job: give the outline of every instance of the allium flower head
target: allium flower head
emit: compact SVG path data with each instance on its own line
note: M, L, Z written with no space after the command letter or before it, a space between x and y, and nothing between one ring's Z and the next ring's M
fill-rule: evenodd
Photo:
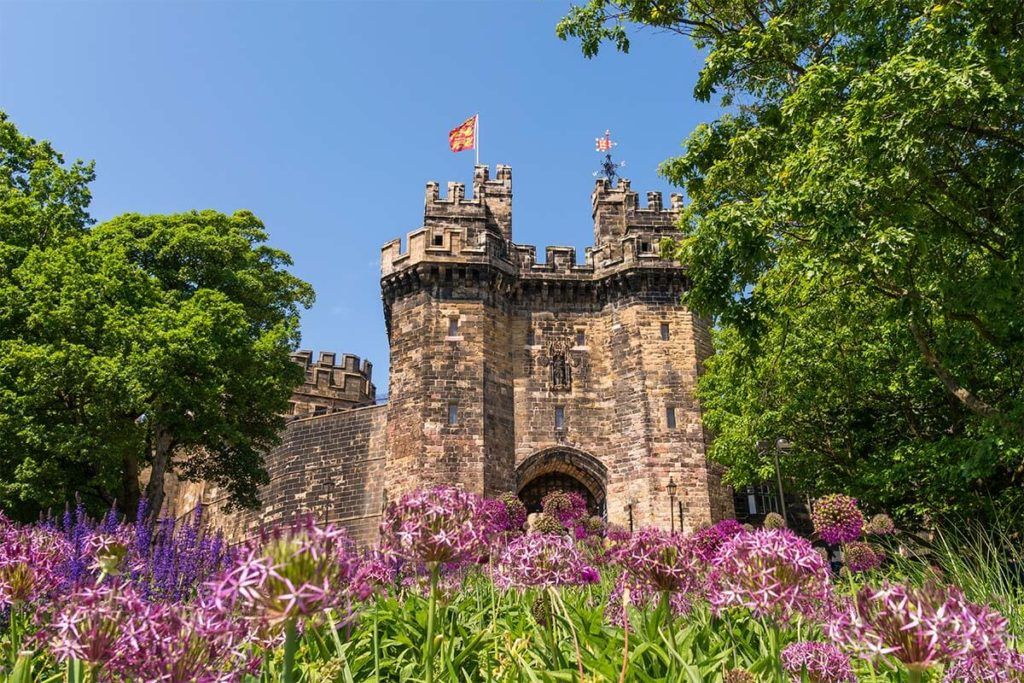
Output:
M525 506L519 498L513 492L507 492L498 497L505 504L510 526L512 530L521 531L526 523L527 513Z
M745 531L742 525L734 519L726 519L709 526L700 529L693 534L690 539L690 547L700 560L710 563L717 554L720 547L728 540L736 535Z
M739 668L733 668L725 671L723 675L723 683L756 683L757 680L752 672Z
M892 658L912 670L923 671L939 663L948 663L1004 646L1006 641L1006 620L991 609L968 602L958 588L931 583L919 587L885 584L881 588L863 587L853 601L828 624L829 636L847 648L864 656Z
M17 528L12 526L0 537L0 609L14 603L29 603L53 594L64 582L64 566L71 549L61 536L53 530L40 527Z
M344 530L331 526L317 526L310 519L276 530L264 543L253 543L243 550L231 568L211 583L213 601L223 612L237 607L246 612L252 611L272 625L298 617L303 617L343 604L347 597L346 590L359 564L352 543Z
M597 570L588 564L572 539L564 535L530 534L514 538L502 551L494 570L494 583L503 588L515 588L569 586L595 583L600 579Z
M686 538L680 534L672 534L653 528L646 528L636 533L617 549L617 559L624 570L638 582L654 592L665 592L686 593L697 587L698 564Z
M815 530L823 540L831 544L848 542L858 540L862 533L864 525L864 519L855 499L842 494L832 494L819 499L812 508L812 519Z
M747 608L756 616L786 621L797 615L812 616L831 596L828 567L821 557L807 541L786 530L759 530L739 534L724 543L713 561L708 580L709 599L714 610L719 611L731 607Z
M552 491L545 496L542 501L542 509L544 513L554 518L567 528L572 528L589 515L586 500L582 495L577 492Z
M550 535L548 534L564 534L566 531L565 527L554 517L546 513L538 513L532 520L530 527L531 533Z
M381 548L409 562L429 564L450 564L476 561L484 553L487 540L486 530L481 520L481 498L458 488L440 487L433 489L405 494L399 502L388 505L381 527Z
M107 583L94 587L82 586L60 601L53 620L45 628L50 637L50 651L60 660L77 660L92 665L102 665L110 672L121 672L138 658L143 643L155 637L152 621L146 617L149 606L129 584Z
M1005 645L993 647L985 652L976 652L955 661L946 668L943 683L1019 683L1024 680L1024 654L1016 651Z
M781 652L782 667L790 674L794 683L802 682L805 674L809 683L853 683L856 679L848 657L834 645L829 643L803 641L790 644Z
M881 513L873 516L864 529L865 533L872 535L888 535L895 532L895 526L893 521L887 514Z
M779 529L786 528L786 524L784 518L778 513L774 512L770 512L765 515L763 522L763 528L768 529Z
M880 566L884 558L884 553L867 542L859 541L854 541L844 544L842 548L845 565L851 572L858 573L870 571Z

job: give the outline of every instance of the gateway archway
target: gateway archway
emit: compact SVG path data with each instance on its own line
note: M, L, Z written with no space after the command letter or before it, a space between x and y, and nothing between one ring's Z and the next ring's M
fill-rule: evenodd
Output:
M540 512L542 498L548 493L555 490L580 493L585 499L592 514L604 516L607 478L607 468L594 456L579 450L565 447L553 447L533 454L517 467L517 493L529 512Z

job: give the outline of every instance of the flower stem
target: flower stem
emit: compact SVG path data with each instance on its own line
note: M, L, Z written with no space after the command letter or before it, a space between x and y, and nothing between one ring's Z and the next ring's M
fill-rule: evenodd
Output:
M283 665L283 679L284 683L294 683L297 679L295 669L295 655L298 648L298 642L297 625L295 619L290 619L286 622L285 629L284 658Z
M921 683L922 679L922 673L920 670L912 669L907 670L909 674L908 678L910 683Z
M427 640L425 651L425 670L426 674L425 683L433 683L434 636L439 566L435 564L431 569L430 578L430 585L428 607Z

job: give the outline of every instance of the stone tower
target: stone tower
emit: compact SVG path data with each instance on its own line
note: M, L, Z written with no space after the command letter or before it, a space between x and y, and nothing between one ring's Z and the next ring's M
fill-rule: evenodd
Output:
M674 234L681 198L675 194L665 209L660 193L647 193L647 208L641 208L626 179L615 185L598 179L592 197L595 245L587 250L585 264L577 264L573 247L546 247L544 263L537 262L536 248L512 242L511 169L499 165L492 180L486 166L477 166L470 199L461 184L450 182L442 199L437 182L427 185L423 227L409 234L404 252L400 239L383 246L381 289L391 350L391 383L384 438L385 495L390 498L415 487L456 483L487 495L514 490L534 509L545 492L556 488L580 491L595 511L624 526L656 525L689 528L732 515L731 494L721 485L719 469L706 461L706 437L694 393L695 381L710 350L708 323L678 303L688 283L685 267L660 258L659 239ZM676 499L669 498L669 479L678 485Z

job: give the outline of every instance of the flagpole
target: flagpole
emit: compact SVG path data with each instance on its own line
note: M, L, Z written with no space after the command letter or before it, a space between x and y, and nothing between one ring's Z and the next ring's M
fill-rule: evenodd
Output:
M480 145L479 130L479 114L477 113L474 118L475 118L475 141L476 163L475 165L479 166L479 149Z

